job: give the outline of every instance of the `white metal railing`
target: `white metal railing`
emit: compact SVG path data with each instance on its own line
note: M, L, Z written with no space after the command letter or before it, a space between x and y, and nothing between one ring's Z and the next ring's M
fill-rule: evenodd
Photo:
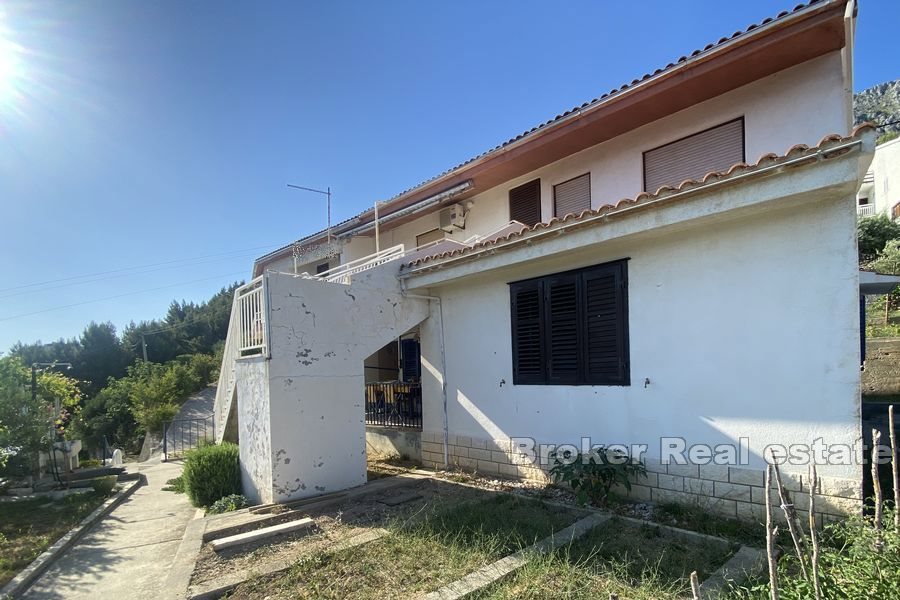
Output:
M230 410L236 381L236 359L246 356L266 355L268 348L266 289L264 275L235 290L233 299L228 331L226 339L214 407L215 429L217 441L222 439Z
M359 273L402 257L405 253L405 248L403 244L400 244L373 254L341 265L332 269L317 274L316 278L335 283L349 284L353 274Z
M266 330L267 316L264 280L262 275L235 291L235 300L238 317L238 357L262 354L267 354L267 334Z
M857 205L857 217L861 218L874 216L876 214L875 205L873 204L867 204L863 205Z

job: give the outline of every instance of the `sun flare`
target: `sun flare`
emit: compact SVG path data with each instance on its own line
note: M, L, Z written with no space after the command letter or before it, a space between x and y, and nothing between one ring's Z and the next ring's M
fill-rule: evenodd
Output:
M10 39L10 35L4 26L2 13L0 13L0 109L3 105L14 101L21 92L21 88L25 78L25 71L23 59L24 49Z

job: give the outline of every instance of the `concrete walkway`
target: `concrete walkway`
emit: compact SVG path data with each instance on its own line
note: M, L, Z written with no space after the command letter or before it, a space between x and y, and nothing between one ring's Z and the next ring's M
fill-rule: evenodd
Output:
M161 463L158 458L144 463L128 464L130 473L136 469L147 477L148 485L142 487L96 525L38 579L23 597L29 599L153 599L161 596L168 571L176 554L186 526L196 512L184 495L162 491L166 481L181 474L181 465L177 463Z

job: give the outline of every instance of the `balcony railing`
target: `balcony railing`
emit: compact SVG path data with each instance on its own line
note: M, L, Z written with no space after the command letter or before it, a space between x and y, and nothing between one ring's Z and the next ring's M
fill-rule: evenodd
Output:
M874 204L867 204L863 205L857 205L857 217L862 218L874 216L876 212Z
M422 404L421 385L417 383L406 383L397 381L368 383L365 387L365 420L367 425L375 425L398 428L405 428L421 430L422 426Z
M217 439L221 439L224 434L236 381L235 361L239 358L249 356L266 355L268 351L266 291L264 276L260 276L247 284L236 289L234 293L228 331L226 339L214 408L214 429L218 435Z
M405 253L404 245L400 244L373 254L341 265L316 275L316 278L335 283L349 284L353 275L373 268L394 260L403 257Z

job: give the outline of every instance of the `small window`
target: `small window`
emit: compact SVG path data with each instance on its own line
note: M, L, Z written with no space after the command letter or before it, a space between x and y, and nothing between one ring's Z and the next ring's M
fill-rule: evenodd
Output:
M533 226L541 221L541 203L540 178L517 187L510 190L509 194L510 220L519 222L529 227Z
M330 263L326 262L320 264L316 266L316 274L320 274L329 270L330 268L329 264Z
M869 203L869 199L866 197L862 197L864 198L859 198L858 203L861 206L868 205Z
M710 172L727 171L732 165L745 161L744 138L744 119L740 118L648 151L644 152L644 190L653 194L664 186L675 186L689 179L701 179Z
M573 214L577 215L591 208L591 189L590 172L583 175L553 186L554 200L554 215L557 217L563 217L568 214Z
M627 298L627 262L623 260L588 268L510 284L512 337L513 383L517 385L630 385Z
M416 246L420 247L426 244L438 241L445 238L445 232L438 228L437 228L416 236Z

